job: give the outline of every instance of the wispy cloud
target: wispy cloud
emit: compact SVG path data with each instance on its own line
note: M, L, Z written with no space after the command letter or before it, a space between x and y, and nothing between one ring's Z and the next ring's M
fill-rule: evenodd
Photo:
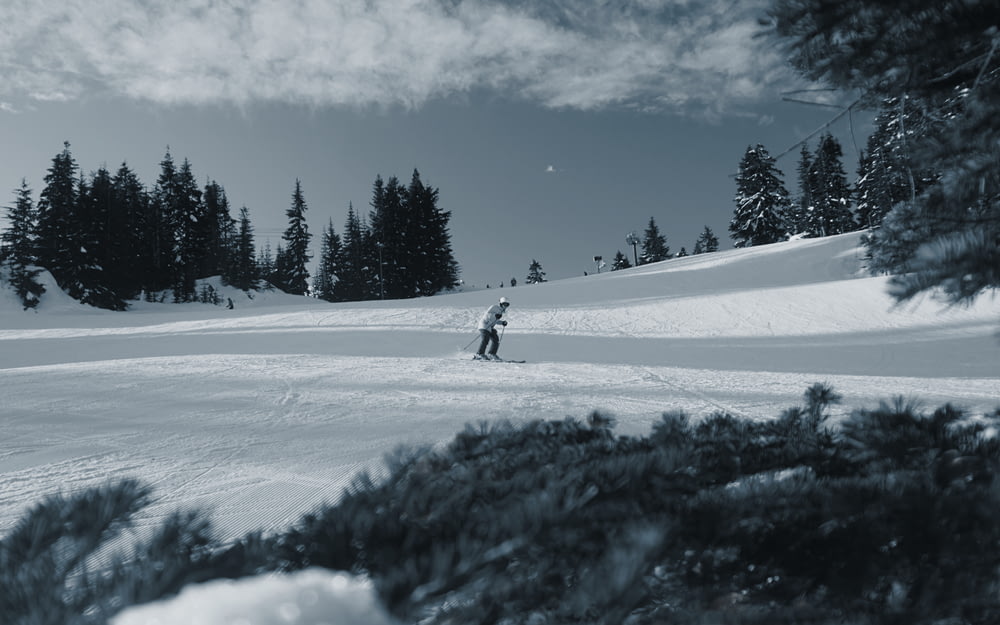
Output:
M419 106L430 100L483 90L548 106L586 110L621 108L718 115L776 94L792 76L775 51L754 36L756 18L764 13L765 0L624 0L607 3L579 0L185 0L158 2L130 0L6 0L0 7L0 100L15 102L76 99L100 91L161 104L250 104L262 101L294 102L318 107Z

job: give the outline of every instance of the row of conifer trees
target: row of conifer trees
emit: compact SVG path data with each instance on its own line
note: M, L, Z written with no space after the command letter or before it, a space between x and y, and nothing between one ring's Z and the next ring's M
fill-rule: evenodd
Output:
M424 185L417 170L407 188L394 177L385 182L376 177L370 215L367 222L350 208L342 239L330 224L324 232L315 286L310 284L310 234L305 215L307 207L300 181L296 181L287 215L288 225L273 256L269 243L259 251L254 243L254 229L245 205L234 219L224 188L213 179L200 188L187 158L178 166L168 151L160 164L161 172L153 188L147 188L125 162L114 174L104 167L84 177L66 142L44 177L44 185L36 203L25 180L8 209L8 227L0 238L0 274L10 282L26 307L36 306L44 289L37 276L43 268L50 272L61 290L85 304L122 311L130 300L189 302L198 300L197 280L220 275L224 283L242 290L273 286L291 294L312 294L329 301L349 301L382 297L403 298L434 293L457 285L459 267L452 255L448 223L451 214L438 208L438 190Z

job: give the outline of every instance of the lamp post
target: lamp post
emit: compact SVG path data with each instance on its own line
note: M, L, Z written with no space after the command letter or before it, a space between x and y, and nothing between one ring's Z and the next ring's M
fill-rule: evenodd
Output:
M638 236L633 232L629 232L626 237L626 242L633 247L634 262L635 266L639 266L637 255L636 247L640 240Z
M380 297L381 300L384 300L384 288L383 265L382 255L383 243L380 241L376 243L378 249L379 255L379 275Z

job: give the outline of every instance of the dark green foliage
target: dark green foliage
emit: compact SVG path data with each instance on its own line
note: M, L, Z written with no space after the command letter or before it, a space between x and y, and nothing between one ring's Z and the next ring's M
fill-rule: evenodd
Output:
M657 262L671 258L669 247L665 236L661 234L654 218L650 217L647 227L644 232L642 243L642 253L640 257L641 264Z
M31 193L26 181L22 180L21 186L18 190L14 205L8 207L7 217L10 226L0 237L0 267L6 267L8 280L15 291L25 310L36 307L45 289L36 279L41 270L34 266L36 262L35 236L37 221L37 212L31 200Z
M438 207L439 190L424 184L418 171L414 169L409 186L404 187L394 175L383 182L380 175L375 180L369 218L370 228L365 237L368 242L365 248L370 269L364 273L371 275L373 286L369 291L376 297L394 299L433 295L458 286L459 267L453 256L448 228L451 213Z
M697 254L715 252L719 250L719 241L710 227L706 226L705 227L695 244L692 254Z
M387 460L386 477L357 476L337 504L308 515L286 533L266 538L254 534L227 546L212 539L207 522L197 514L174 514L156 534L98 574L86 565L89 555L148 500L148 490L130 482L85 493L74 499L50 498L31 512L0 545L0 584L27 590L0 595L0 623L98 623L124 606L175 594L184 583L317 566L369 575L386 605L405 623L609 623L885 625L992 624L1000 617L1000 523L1000 486L994 478L1000 465L1000 411L974 421L950 405L928 414L903 399L851 414L834 427L828 410L841 399L828 385L815 384L805 392L803 403L772 420L753 421L721 412L698 420L682 412L665 413L646 437L616 436L612 417L595 411L583 422L574 419L468 426L445 447L399 450Z
M279 246L276 258L274 275L271 283L289 294L306 295L309 289L309 274L307 265L312 256L307 249L311 238L305 218L307 208L302 190L300 181L296 180L291 205L286 211L288 225L283 234L284 247Z
M366 229L351 204L349 204L340 253L336 260L336 280L333 286L334 301L360 301L379 297L378 285L374 283L373 276L377 276L377 257L372 264L369 253ZM375 183L380 184L380 177Z
M618 250L611 264L611 271L615 271L623 269L631 268L632 264L629 260L627 256ZM514 286L513 282L510 286Z
M952 303L968 303L984 292L1000 287L1000 138L1000 88L998 12L995 2L970 2L963 0L913 0L903 3L868 0L772 0L773 33L786 43L792 64L808 78L861 95L860 105L876 109L891 101L897 104L895 143L905 142L905 150L889 162L903 165L910 194L883 217L881 228L869 240L873 271L893 273L891 294L901 301L928 290L940 289ZM926 190L918 188L926 177Z
M330 302L336 301L336 295L334 286L337 279L337 261L342 255L341 239L335 230L331 219L322 235L319 262L313 288L315 297Z
M245 206L240 209L239 225L235 240L231 247L227 272L223 276L227 283L242 290L247 291L258 288L258 281L259 275L257 262L254 257L255 248L253 230L248 210Z
M526 284L536 284L546 282L545 275L541 265L537 260L533 259L529 267L529 271L526 277Z
M854 230L856 226L851 208L853 198L842 163L843 152L839 142L828 132L821 136L815 154L810 153L805 143L801 149L798 170L800 195L797 203L785 207L786 221L789 232L805 234L815 237L829 236Z
M739 165L739 171L736 178L737 192L734 198L736 207L728 229L737 248L774 243L784 239L788 229L785 222L785 216L790 205L787 191L782 180L783 175L776 167L775 160L761 144L748 147Z
M842 161L843 153L840 143L829 133L825 133L820 140L812 160L812 172L814 177L813 208L806 216L806 229L815 236L827 236L852 231L856 226L851 208L852 194L848 184Z
M30 259L31 263L16 262L7 269L8 279L27 303L35 304L43 289L33 280L37 269L47 269L68 295L86 304L113 310L125 310L127 301L145 294L146 300L162 299L162 291L171 290L173 302L197 301L196 280L221 274L225 282L245 289L254 288L256 281L252 232L245 214L239 229L230 215L225 190L215 181L208 182L203 193L197 186L191 164L185 159L179 169L168 151L161 163L161 173L154 188L149 192L125 162L113 176L104 166L86 177L77 175L79 170L66 143L62 152L53 159L36 209L31 208L30 194L26 187L18 192L18 215L12 215L9 229L2 234L6 246L13 245L14 257Z
M135 514L151 502L151 489L133 480L124 480L92 488L70 496L52 494L30 509L0 544L0 623L7 625L100 625L127 606L168 597L178 592L184 585L217 578L238 577L258 572L267 560L261 538L254 534L225 547L212 538L210 524L198 512L173 513L142 541L126 538L116 547L108 547L130 525Z

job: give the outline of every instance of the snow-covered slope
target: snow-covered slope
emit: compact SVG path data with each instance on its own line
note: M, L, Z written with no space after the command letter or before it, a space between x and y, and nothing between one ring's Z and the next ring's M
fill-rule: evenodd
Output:
M845 410L903 394L933 405L950 401L980 412L1000 405L1000 300L986 296L969 308L948 308L928 298L896 308L885 293L885 279L866 276L856 234L689 257L623 271L533 285L452 294L418 300L333 304L275 293L245 294L216 285L236 307L136 303L127 314L100 311L72 302L50 285L37 312L23 312L8 289L0 289L0 533L10 528L24 508L46 491L80 488L109 478L131 476L153 483L160 498L145 523L182 505L210 507L221 535L280 528L337 494L359 469L379 466L382 456L400 444L435 444L448 439L467 423L479 420L584 417L595 408L617 416L619 433L646 433L662 412L681 408L695 415L721 410L754 418L769 418L798 401L807 385L826 380L845 396ZM500 355L529 360L524 364L470 362L477 316L501 294L512 300Z

